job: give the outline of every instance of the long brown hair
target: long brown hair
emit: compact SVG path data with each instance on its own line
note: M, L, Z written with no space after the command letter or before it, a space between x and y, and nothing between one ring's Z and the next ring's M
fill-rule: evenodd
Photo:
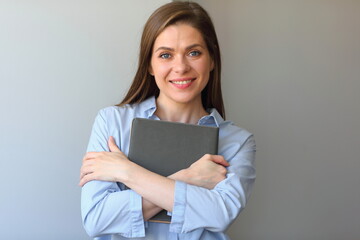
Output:
M153 46L155 41L158 36L166 27L179 22L187 24L197 29L201 34L207 46L210 55L214 63L214 69L210 72L209 82L202 92L202 103L205 109L210 108L216 108L222 117L225 118L225 112L222 95L221 86L221 62L219 45L213 24L208 14L199 4L191 2L171 2L160 7L150 16L144 27L141 40L138 67L135 77L126 95L122 101L118 106L128 104L139 103L151 96L159 96L159 90L155 82L154 78L149 72L149 68L151 61Z

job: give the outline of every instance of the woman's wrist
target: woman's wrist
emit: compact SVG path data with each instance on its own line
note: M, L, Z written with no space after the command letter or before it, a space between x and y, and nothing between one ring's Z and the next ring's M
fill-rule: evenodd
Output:
M191 177L191 171L188 170L190 169L183 169L167 177L169 178L176 181L181 181L187 183L191 184L190 183Z
M129 181L135 177L137 177L132 175L137 172L137 168L140 167L140 166L134 163L129 160L128 160L122 164L121 169L118 173L119 173L116 177L117 181L125 184L126 186L129 182Z

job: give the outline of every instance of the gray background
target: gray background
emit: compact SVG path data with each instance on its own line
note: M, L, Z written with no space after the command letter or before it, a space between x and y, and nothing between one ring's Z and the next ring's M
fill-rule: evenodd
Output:
M228 119L254 133L257 141L257 181L249 204L229 230L232 239L281 239L318 240L339 239L354 240L360 238L360 106L360 0L245 0L229 1L204 0L199 1L213 17L222 49L223 65L223 89ZM0 105L1 109L0 140L0 239L88 239L81 225L80 212L80 189L77 185L79 169L95 115L100 108L118 103L129 85L135 70L142 26L151 12L167 1L79 0L0 0Z

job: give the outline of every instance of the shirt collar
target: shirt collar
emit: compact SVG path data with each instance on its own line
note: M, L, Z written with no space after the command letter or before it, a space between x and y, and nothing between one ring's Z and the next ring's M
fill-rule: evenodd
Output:
M144 112L147 118L154 118L155 115L154 114L156 110L156 101L154 96L148 98L139 104L140 110L140 111Z
M203 125L210 126L219 127L224 121L224 120L215 108L209 108L211 109L207 109L207 112L210 114L201 118L198 122L199 125Z
M215 108L211 108L206 110L210 114L203 117L198 121L198 125L202 125L218 127L224 122L224 120ZM139 104L140 108L145 114L147 118L152 119L158 119L154 114L156 110L156 100L154 96L152 96L145 100Z

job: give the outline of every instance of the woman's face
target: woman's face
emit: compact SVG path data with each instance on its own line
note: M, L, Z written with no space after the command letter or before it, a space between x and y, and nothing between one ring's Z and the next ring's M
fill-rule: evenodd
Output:
M200 32L196 29L186 24L176 24L168 27L156 38L153 48L150 67L149 70L150 74L154 76L157 85L160 90L158 101L162 101L164 104L169 103L195 104L201 102L201 93L209 81L210 72L213 68L213 61L210 56L205 42Z

